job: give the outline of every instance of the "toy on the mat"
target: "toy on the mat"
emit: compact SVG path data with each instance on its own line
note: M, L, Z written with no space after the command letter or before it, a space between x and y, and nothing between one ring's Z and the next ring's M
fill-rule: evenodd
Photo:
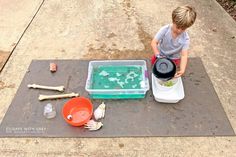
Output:
M176 103L180 100L184 98L184 92L183 85L181 77L177 78L173 78L176 72L176 66L174 62L170 59L166 58L161 58L156 61L153 67L152 80L152 85L153 93L155 100L159 102L170 103Z
M149 81L145 74L147 70L146 61L142 60L114 60L110 61L106 60L101 60L99 61L90 61L88 69L88 76L86 82L85 90L88 91L90 98L97 99L139 99L145 97L146 93L149 89Z
M80 95L77 93L68 93L70 94L66 94L54 95L39 95L38 99L41 101L42 100L52 99L67 98L73 97L77 97Z
M94 116L95 120L97 120L101 119L105 117L105 112L106 106L103 101L102 104L100 104L96 110L94 112Z
M73 126L82 126L88 122L91 118L93 113L93 105L91 101L87 98L83 97L77 97L71 99L65 103L62 109L62 112L61 112L64 119L67 123Z
M43 89L50 90L54 90L62 92L64 91L64 86L46 86L34 84L28 84L28 86L27 84L28 88Z
M49 119L54 118L56 115L56 111L54 107L53 107L51 103L49 103L45 105L44 108L44 113L43 113L46 118Z
M90 131L94 131L98 130L103 126L102 122L97 122L93 120L90 120L90 121L86 123L84 128L86 128L90 130Z
M50 63L50 71L52 72L56 72L57 70L57 64L55 63Z

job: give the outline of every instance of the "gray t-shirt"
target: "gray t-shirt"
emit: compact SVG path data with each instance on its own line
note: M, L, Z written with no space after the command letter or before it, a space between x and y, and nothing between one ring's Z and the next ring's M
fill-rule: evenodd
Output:
M155 36L155 38L159 43L157 47L162 55L164 55L172 59L175 59L180 58L180 54L182 50L188 50L189 48L190 40L188 35L185 31L179 35L174 39L172 36L171 31L171 26L173 25L164 25Z

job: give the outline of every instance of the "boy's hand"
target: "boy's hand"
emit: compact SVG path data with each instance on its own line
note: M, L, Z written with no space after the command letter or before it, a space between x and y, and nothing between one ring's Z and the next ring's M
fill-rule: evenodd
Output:
M165 56L158 54L156 56L157 59L164 58Z
M180 71L182 70L178 71L177 71L174 77L175 78L177 78L183 75L184 73L184 71Z
M156 56L157 59L161 58L161 56L162 55L158 54Z

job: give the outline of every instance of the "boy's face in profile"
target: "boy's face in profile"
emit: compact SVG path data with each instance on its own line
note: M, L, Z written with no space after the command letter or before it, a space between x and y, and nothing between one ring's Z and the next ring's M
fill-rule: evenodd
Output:
M174 22L173 25L172 29L173 33L177 34L178 35L179 35L185 31L186 29L179 28Z

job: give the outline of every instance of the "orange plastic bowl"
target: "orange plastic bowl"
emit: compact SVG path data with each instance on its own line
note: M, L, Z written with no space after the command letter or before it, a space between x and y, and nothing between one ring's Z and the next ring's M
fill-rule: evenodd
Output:
M88 122L91 119L93 111L93 106L90 100L84 97L77 97L71 99L67 102L64 105L62 111L63 118L64 118L66 122L73 126L81 126Z

